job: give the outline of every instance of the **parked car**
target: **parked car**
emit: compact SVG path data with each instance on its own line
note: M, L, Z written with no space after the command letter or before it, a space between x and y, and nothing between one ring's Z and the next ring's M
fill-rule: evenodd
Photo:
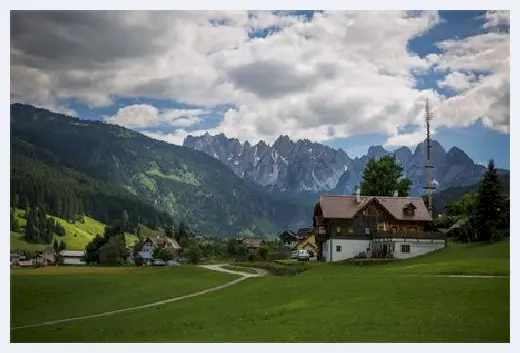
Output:
M297 253L297 260L300 261L308 261L310 257L308 251L306 250L298 250Z
M293 251L291 255L291 259L297 259L298 255L298 251Z
M309 256L310 258L314 258L315 255L313 251L312 250L308 250Z

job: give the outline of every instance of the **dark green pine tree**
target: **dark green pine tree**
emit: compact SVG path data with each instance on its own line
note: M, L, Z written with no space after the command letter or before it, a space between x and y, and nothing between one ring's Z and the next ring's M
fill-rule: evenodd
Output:
M12 205L12 207L14 211L15 213L17 208L18 208L19 202L19 197L17 193L16 192L13 196Z
M129 225L129 217L127 212L126 209L124 209L122 214L121 221L121 226L123 230L127 230Z
M31 211L30 208L28 198L25 198L25 204L24 209L25 207L25 213L24 217L27 219L29 218L30 212Z
M492 239L494 234L497 222L503 217L506 210L506 202L501 184L493 160L490 160L486 171L483 178L479 184L477 194L477 198L475 206L474 219L475 229L477 233L477 240L482 241L488 241Z

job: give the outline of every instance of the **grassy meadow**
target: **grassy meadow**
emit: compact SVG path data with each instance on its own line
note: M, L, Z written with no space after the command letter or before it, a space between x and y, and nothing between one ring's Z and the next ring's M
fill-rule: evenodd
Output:
M238 276L222 273L215 273L193 266L165 268L116 267L111 268L95 267L58 267L51 266L37 269L11 269L11 324L15 326L28 325L44 321L61 319L66 317L90 315L145 304L164 299L188 294L229 282Z
M97 235L104 235L105 224L86 216L84 218L84 223L77 222L72 224L58 217L49 216L65 228L65 237L60 237L55 234L54 239L63 240L66 244L67 250L84 250L87 244ZM27 243L24 239L24 233L26 225L26 220L23 216L26 210L20 209L16 209L15 216L18 220L20 227L20 232L16 232L10 231L10 248L19 250L40 251L52 246L52 244L35 244ZM141 225L141 233L145 236L150 236L163 235L162 231L153 230ZM126 232L125 236L127 244L132 244L137 240L137 236Z
M451 274L482 274L509 275L509 241L490 245L473 244L469 245L451 244L447 249L418 258L383 265L357 266L334 264L314 264L297 276L269 276L248 279L235 285L201 296L170 303L163 306L90 319L11 331L11 342L311 342L510 342L509 324L510 316L509 278L460 278L441 276ZM80 274L78 269L55 274L52 269L11 271L11 291L13 326L81 315L119 308L195 291L199 288L211 286L210 280L221 283L231 280L233 276L187 266L173 269L100 269L98 274ZM189 285L182 284L182 280L191 281Z

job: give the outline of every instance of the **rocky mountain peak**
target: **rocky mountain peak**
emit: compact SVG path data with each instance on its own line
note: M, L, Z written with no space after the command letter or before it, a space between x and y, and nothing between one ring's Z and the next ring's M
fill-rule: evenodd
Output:
M375 145L377 146L370 146L367 153L367 157L370 159L374 158L377 159L389 154L389 153L384 147L380 145Z
M447 157L451 163L465 165L469 165L474 163L473 161L464 151L457 147L453 147L447 152Z
M420 195L424 193L422 187L426 184L425 155L425 141L419 143L413 153L409 147L400 147L391 153L380 145L370 146L366 155L352 159L341 149L336 150L328 146L305 139L294 141L286 135L279 136L271 147L262 140L252 147L248 141L241 144L238 140L219 135L217 144L206 134L199 137L186 136L184 145L202 151L226 164L239 176L253 181L275 192L296 194L351 193L361 180L367 161L371 158L378 159L386 155L393 154L402 166L404 175L413 180L411 195ZM461 149L454 147L448 153L438 141L432 139L432 159L434 166L434 178L439 184L439 189L455 186L470 185L479 180L485 167L476 165Z

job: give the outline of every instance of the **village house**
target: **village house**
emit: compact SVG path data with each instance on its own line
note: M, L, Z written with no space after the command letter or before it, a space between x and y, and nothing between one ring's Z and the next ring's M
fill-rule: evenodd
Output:
M85 251L79 250L61 250L60 254L62 258L62 264L65 265L86 265L86 263L84 259L85 253Z
M300 228L296 231L288 230L284 231L279 237L281 241L283 247L289 249L297 249L298 244L300 244L303 240L307 238L313 234L314 228L310 227Z
M265 241L263 238L257 237L242 237L240 236L236 238L237 242L243 244L247 251L247 253L256 253L256 252L260 247L265 245Z
M139 257L142 261L143 265L147 266L156 265L165 265L172 266L176 264L176 261L169 261L165 262L159 259L154 258L154 253L156 249L161 248L165 249L173 255L174 259L178 260L181 248L177 241L168 237L149 237L144 240L142 249L138 253L137 257ZM135 259L132 260L135 262Z
M409 258L424 254L445 247L445 236L434 229L432 219L422 198L418 197L395 197L361 196L358 188L356 196L322 196L316 204L314 211L314 225L317 241L322 243L322 256L326 262L339 261L357 257Z
M142 260L142 264L145 266L152 266L154 262L153 254L147 251L140 251L137 256Z
M169 251L174 257L174 258L178 258L179 253L181 248L176 240L168 237L162 237L156 236L158 237L149 237L145 239L142 247L141 252L147 252L153 255L154 251L158 248L163 248Z
M301 240L300 240L296 246L296 250L303 250L312 251L312 253L316 254L317 252L317 248L315 236L313 233L309 234Z
M42 251L37 252L35 260L35 264L39 266L47 266L55 263L55 254L53 248L49 248Z
M282 247L286 248L291 249L295 248L299 241L301 240L294 231L289 230L285 230L279 237L281 241L282 245Z

